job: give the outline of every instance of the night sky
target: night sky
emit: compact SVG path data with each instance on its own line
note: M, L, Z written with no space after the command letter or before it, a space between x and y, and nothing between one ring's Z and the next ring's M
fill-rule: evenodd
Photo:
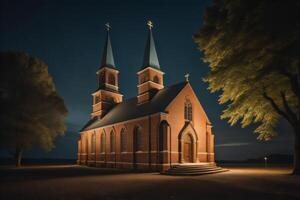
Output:
M56 149L48 153L35 149L26 153L24 157L55 158L76 158L78 131L90 117L92 102L91 94L97 87L96 71L100 64L106 33L104 24L108 22L112 25L111 37L116 65L120 72L120 88L126 99L137 95L137 77L136 73L142 65L143 56L147 35L147 29L146 20L151 19L154 24L153 32L160 65L165 74L165 86L183 81L186 73L190 73L190 81L201 103L214 126L214 131L216 139L216 160L238 160L257 157L273 153L287 154L292 152L292 135L290 129L286 123L281 123L279 130L279 136L273 140L268 142L257 141L252 128L243 129L238 126L230 127L226 121L219 120L224 106L219 106L217 94L210 94L207 88L207 84L202 81L202 77L208 72L209 66L201 61L201 53L193 42L192 36L201 26L204 9L212 2L204 0L167 1L159 0L147 1L143 0L135 1L113 0L108 1L92 0L79 1L73 0L46 1L18 0L0 0L0 51L6 51L10 50L17 51L23 51L40 58L48 64L50 72L54 79L58 92L64 99L69 111L69 115L67 119L68 130L65 136L56 140Z

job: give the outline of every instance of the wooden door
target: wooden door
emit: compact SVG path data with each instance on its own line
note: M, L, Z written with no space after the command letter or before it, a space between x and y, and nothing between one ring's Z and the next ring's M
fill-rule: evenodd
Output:
M192 141L191 136L187 135L184 139L183 148L183 158L184 162L193 162L193 154L192 150L193 152Z

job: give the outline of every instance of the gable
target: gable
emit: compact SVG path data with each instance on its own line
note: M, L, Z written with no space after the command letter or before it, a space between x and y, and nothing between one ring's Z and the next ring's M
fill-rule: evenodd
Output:
M183 110L185 99L188 99L192 101L193 107L194 112L200 112L200 115L205 117L206 122L209 124L211 124L210 120L209 120L207 115L199 100L192 87L190 83L189 83L185 85L185 86L178 94L170 103L167 107L166 110L168 111L175 108L176 107L181 106Z

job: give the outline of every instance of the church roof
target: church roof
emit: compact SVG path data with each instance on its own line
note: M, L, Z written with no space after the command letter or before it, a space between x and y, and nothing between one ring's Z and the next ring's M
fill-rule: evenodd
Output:
M101 65L100 68L107 67L115 69L116 68L115 65L112 49L110 37L109 31L108 29L107 34L106 40L103 52Z
M175 84L171 86L163 88L156 93L150 101L142 104L137 104L137 97L130 98L114 106L103 118L99 119L92 119L83 127L81 131L84 131L109 125L145 116L153 114L160 112L164 112L166 108L171 102L188 83L189 82L180 82L182 83Z
M153 37L151 27L149 30L148 37L145 49L144 56L143 64L141 68L141 70L142 70L147 67L152 67L160 70L160 66L159 63L155 46L155 43Z

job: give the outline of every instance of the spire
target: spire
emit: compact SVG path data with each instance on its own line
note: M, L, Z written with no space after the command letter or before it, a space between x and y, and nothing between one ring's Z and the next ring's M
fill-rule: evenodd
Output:
M150 21L149 20L147 24L149 27L148 37L145 49L144 59L143 61L143 65L141 69L143 69L147 67L152 67L158 69L160 69L160 67L157 55L154 41L152 33L153 23Z
M115 68L114 58L113 55L111 43L110 38L110 34L109 34L111 27L108 22L105 25L107 30L107 34L105 46L104 47L102 59L101 66L100 68L105 67Z

